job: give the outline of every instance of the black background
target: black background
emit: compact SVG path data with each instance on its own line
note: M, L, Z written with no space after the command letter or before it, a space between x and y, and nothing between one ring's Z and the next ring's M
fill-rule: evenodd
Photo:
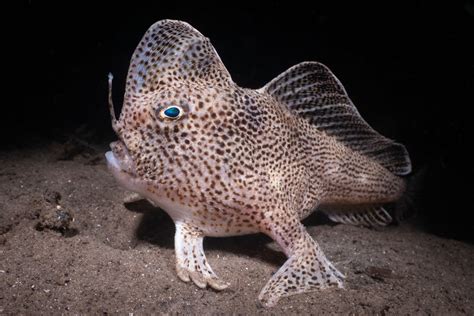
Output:
M249 6L221 2L218 6L194 1L192 6L181 1L174 5L163 1L137 2L51 2L29 1L15 8L4 8L4 12L11 20L4 29L3 50L10 56L4 60L4 78L8 79L3 93L1 131L2 148L37 146L51 140L59 140L81 128L92 132L97 143L114 140L107 109L107 73L114 72L114 97L116 106L121 103L129 59L135 47L148 27L159 19L169 18L187 21L210 39L236 82L244 87L258 88L289 67L302 61L317 60L327 65L340 79L364 118L378 131L405 144L410 152L414 167L410 188L421 223L430 231L449 237L472 241L474 234L474 226L471 220L474 170L470 132L472 128L470 109L474 106L474 49L474 5L472 1L450 2L435 4L431 1L379 2L381 4L349 4L339 1L302 3L277 1L263 2ZM12 70L12 75L6 75L5 69Z

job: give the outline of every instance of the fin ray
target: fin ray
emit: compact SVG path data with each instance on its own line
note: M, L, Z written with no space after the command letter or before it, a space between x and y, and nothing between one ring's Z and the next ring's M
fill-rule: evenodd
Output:
M268 93L283 104L292 112L307 119L318 128L350 148L373 159L393 173L399 175L404 175L411 172L411 164L408 153L403 145L395 142L379 134L362 118L350 99L341 83L327 67L317 62L304 62L290 68L263 87L259 91Z
M356 209L352 210L345 209L329 208L330 207L321 209L328 217L331 220L338 223L347 224L358 226L371 227L381 227L386 226L392 222L392 218L390 214L382 207L369 207L360 209Z

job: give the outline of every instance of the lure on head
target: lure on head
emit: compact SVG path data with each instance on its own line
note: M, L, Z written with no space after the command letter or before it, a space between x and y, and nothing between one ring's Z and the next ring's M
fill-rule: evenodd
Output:
M112 91L113 75L114 74L110 73L108 75L108 100L109 110L111 118L112 127L118 136L119 134L118 120L116 118L113 101Z

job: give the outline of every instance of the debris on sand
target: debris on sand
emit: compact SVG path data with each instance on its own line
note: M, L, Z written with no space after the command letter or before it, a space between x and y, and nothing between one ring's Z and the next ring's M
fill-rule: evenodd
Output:
M59 192L51 190L47 188L43 193L43 197L46 202L53 204L59 205L59 201L61 200L61 195Z
M64 235L69 231L71 222L73 221L73 217L69 211L65 210L64 211L59 205L57 209L51 209L43 210L35 227L38 231L49 230L57 231Z
M366 275L367 275L373 279L380 281L384 281L386 279L393 279L398 278L391 269L382 267L370 266L364 271Z
M43 194L43 198L44 200L38 215L38 220L34 228L39 231L50 230L60 232L64 236L70 236L75 235L76 230L71 227L71 223L75 220L71 212L71 211L64 209L59 203L61 199L61 195L59 192L46 189Z

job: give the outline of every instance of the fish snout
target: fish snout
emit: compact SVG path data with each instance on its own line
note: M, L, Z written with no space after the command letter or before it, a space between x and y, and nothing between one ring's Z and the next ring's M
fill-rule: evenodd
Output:
M135 173L133 161L131 157L127 148L123 142L119 141L115 141L110 144L111 151L109 151L105 154L108 166L112 171L122 171L132 175L136 174Z

